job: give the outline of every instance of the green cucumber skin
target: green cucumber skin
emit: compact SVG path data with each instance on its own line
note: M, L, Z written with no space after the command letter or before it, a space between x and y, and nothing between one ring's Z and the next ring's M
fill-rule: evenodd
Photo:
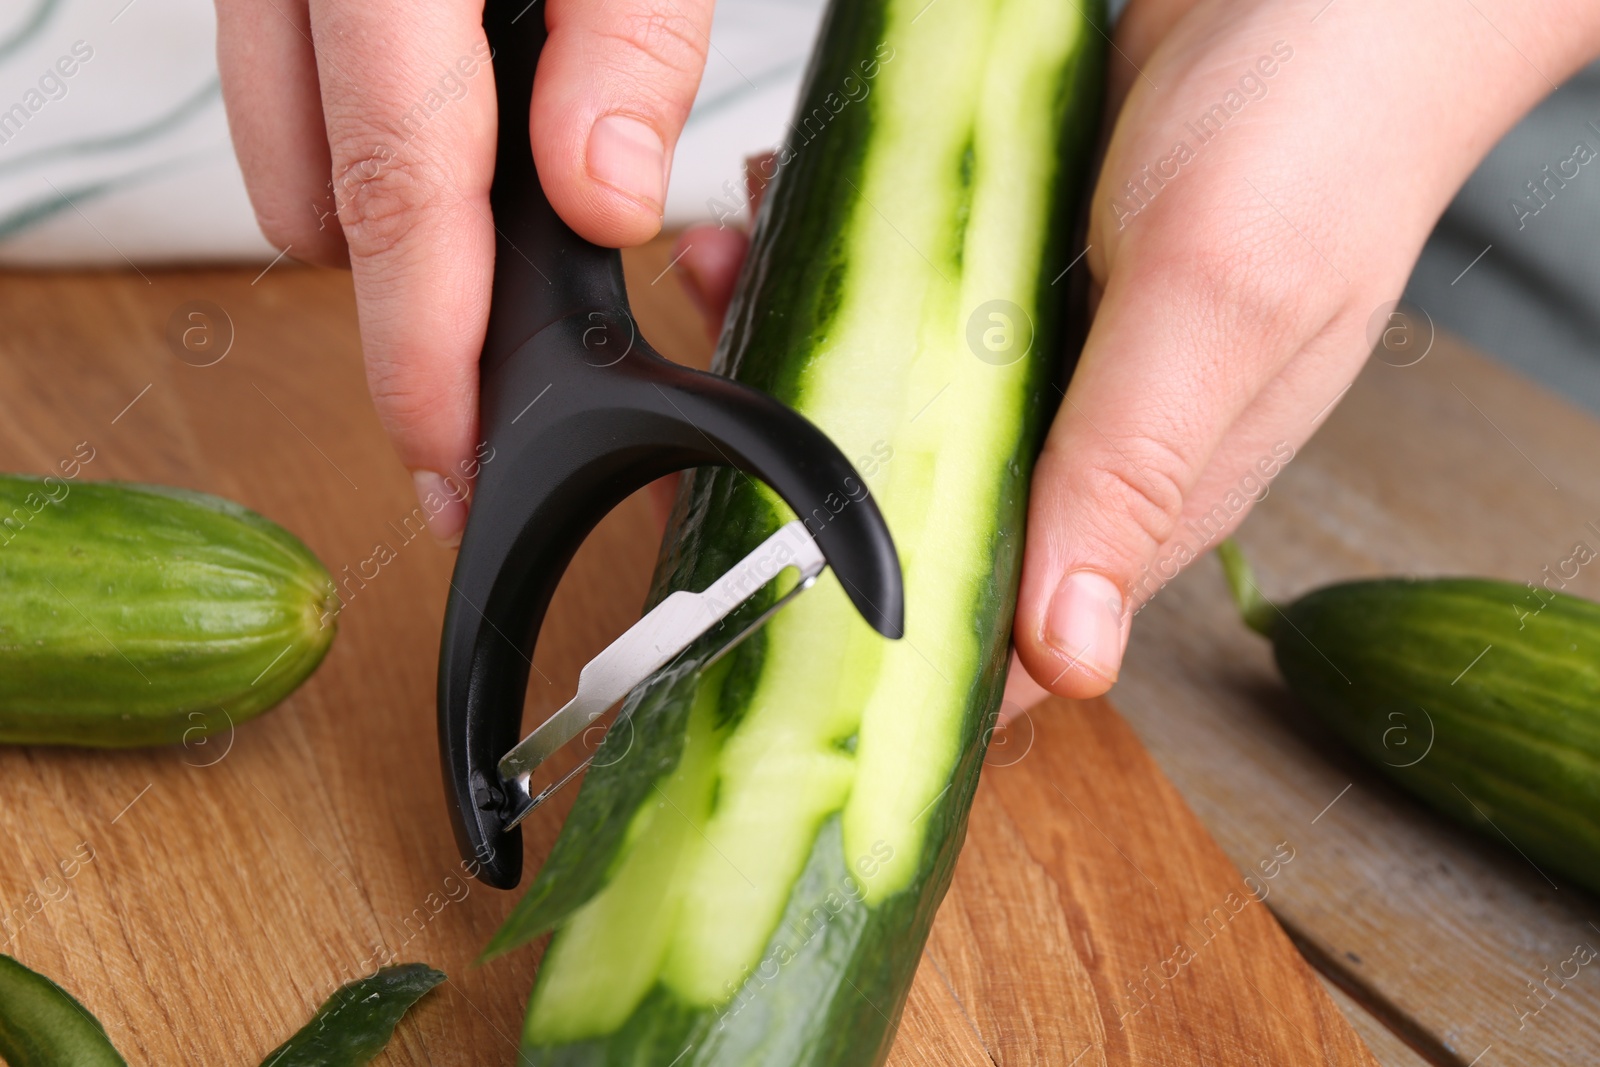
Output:
M521 1067L681 1067L686 1064L749 1067L753 1065L848 1065L881 1063L887 1058L911 981L920 962L923 945L955 865L983 753L982 731L967 747L954 782L966 795L943 803L936 815L944 834L940 848L930 850L918 891L901 892L875 909L849 903L776 972L775 980L760 990L754 980L720 1012L687 1007L661 985L656 986L622 1029L604 1039L554 1046L524 1046ZM846 877L837 815L826 823L791 899L779 931L792 930L798 918L825 904L826 893ZM1003 659L995 692L1003 690Z
M50 979L24 966L8 955L0 955L0 1060L12 1067L126 1067L126 1062L111 1043L101 1024L74 998Z
M331 577L314 555L286 530L236 504L208 495L170 488L118 483L66 483L0 474L0 743L127 747L177 743L239 723L278 703L310 675L323 658L335 635ZM40 502L47 488L60 503ZM20 510L28 519L3 524Z
M1354 581L1317 590L1283 609L1270 634L1278 667L1298 700L1390 778L1435 808L1499 841L1502 833L1545 872L1562 874L1600 893L1600 603L1558 594L1534 615L1527 587L1495 580L1451 579Z
M561 1044L525 1043L523 1063L571 1065L828 1065L881 1063L887 1056L927 935L959 854L988 731L1003 693L1032 459L1053 407L1050 358L1031 359L1016 448L995 476L999 488L990 557L995 562L972 619L982 656L966 690L950 786L918 821L928 829L910 886L871 907L852 903L780 968L770 984L749 979L731 1002L714 1007L690 1006L659 981L621 1026L600 1037ZM758 222L738 298L730 311L716 369L794 403L812 351L825 341L850 266L840 234L871 127L869 106L851 106L781 169ZM627 759L590 769L564 831L530 891L487 952L501 953L561 923L604 888L624 855L633 814L682 758L693 676L664 677L634 698L633 749ZM741 475L702 469L685 477L657 572L652 601L677 588L703 588L774 528L779 518ZM806 112L882 40L884 5L868 2L831 5L807 81ZM1066 165L1056 177L1062 191L1039 223L1052 237L1040 275L1036 346L1051 357L1061 349L1062 295L1048 286L1073 257L1064 238L1086 174ZM1063 73L1061 160L1085 160L1094 140L1102 72L1097 37L1087 41ZM763 961L819 894L849 878L837 814L818 832ZM731 728L744 714L768 644L760 630L728 657L717 704L722 721Z
M420 963L386 966L371 975L345 984L328 999L305 1026L262 1061L262 1067L361 1067L377 1057L389 1042L398 1023L416 1002L447 979L445 974Z

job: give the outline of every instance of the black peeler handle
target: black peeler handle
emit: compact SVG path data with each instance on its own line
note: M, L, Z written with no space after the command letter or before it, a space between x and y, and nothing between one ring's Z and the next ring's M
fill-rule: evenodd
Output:
M490 320L481 362L485 371L505 360L538 331L573 313L595 309L626 310L628 306L619 252L594 245L575 234L558 216L543 194L532 157L529 123L529 106L536 67L547 35L542 0L486 0L483 24L492 55L499 114L496 168L491 193L491 206L497 237Z
M663 359L638 335L629 311L619 253L587 243L560 221L544 197L531 156L527 119L534 72L546 36L543 5L522 0L487 0L483 21L493 56L500 120L497 165L491 197L497 240L492 310L480 367L483 456L475 497L451 585L442 637L437 699L441 758L458 846L484 883L505 889L517 884L523 867L520 830L505 831L506 801L496 764L520 740L523 703L536 638L557 583L581 542L604 515L634 491L660 476L692 466L733 465L768 483L799 516L830 515L813 535L857 610L882 634L898 638L903 628L903 592L898 558L883 517L869 496L833 515L824 502L865 484L833 442L802 416L763 393L726 378L692 370Z

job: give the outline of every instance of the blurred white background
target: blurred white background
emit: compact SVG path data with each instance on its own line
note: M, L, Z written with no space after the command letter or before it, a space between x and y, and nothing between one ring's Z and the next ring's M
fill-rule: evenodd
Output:
M0 263L12 265L136 264L269 259L276 255L255 226L230 142L216 74L213 7L208 0L5 0L0 5ZM821 13L821 0L720 0L710 55L694 113L677 150L666 212L669 227L708 217L707 199L726 199L724 188L742 189L744 154L776 145L790 112Z
M270 260L276 255L254 224L227 132L215 66L211 0L0 0L0 266L137 265ZM1539 167L1570 152L1575 137L1599 147L1600 73L1600 63L1567 83L1504 139L1469 182L1429 241L1405 295L1432 320L1599 412L1600 374L1595 373L1594 338L1600 327L1600 182L1575 182L1532 226L1520 226L1510 205ZM824 0L719 0L708 62L695 109L676 151L665 220L670 228L716 216L716 205L741 203L744 155L779 144L820 19ZM1113 18L1125 0L1110 0Z

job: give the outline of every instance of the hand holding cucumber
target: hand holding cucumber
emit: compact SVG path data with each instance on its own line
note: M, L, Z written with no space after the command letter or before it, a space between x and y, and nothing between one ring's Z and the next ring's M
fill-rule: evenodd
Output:
M1117 27L1110 90L1116 121L1093 202L1086 257L1100 305L1088 343L1036 469L1015 643L1027 672L1058 694L1085 698L1115 682L1133 613L1173 575L1239 524L1259 488L1307 438L1367 357L1371 314L1399 293L1428 232L1462 181L1507 128L1600 48L1600 8L1573 0L1533 21L1500 3L1379 7L1321 0L1133 0ZM262 228L297 257L353 266L374 399L421 493L437 491L441 474L472 455L477 360L487 309L493 242L487 195L493 168L493 107L478 4L316 0L288 20L266 0L218 0L223 76L236 143ZM535 157L552 203L579 234L603 244L637 244L657 232L667 169L708 48L710 0L548 0L549 41L531 113ZM682 264L712 315L725 307L743 245L727 230L694 238ZM460 535L465 503L435 515L433 532L448 542Z
M1378 7L1324 0L1133 0L1119 25L1110 71L1115 123L1090 210L1088 265L1100 297L1091 333L1034 475L1026 555L1014 640L1022 662L1037 680L1065 696L1095 696L1115 681L1133 613L1184 566L1228 534L1351 382L1373 346L1367 326L1378 309L1399 296L1429 231L1473 168L1512 124L1600 48L1600 8L1563 0L1556 22L1536 27L1501 4L1409 4Z

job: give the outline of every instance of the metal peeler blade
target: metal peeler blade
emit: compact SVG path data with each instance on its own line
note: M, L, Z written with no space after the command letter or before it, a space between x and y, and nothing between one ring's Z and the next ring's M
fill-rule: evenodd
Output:
M498 769L508 801L505 829L513 827L592 762L593 754L535 796L530 790L531 776L541 763L588 728L603 713L724 620L786 569L798 569L798 582L759 617L728 637L701 667L714 663L816 580L826 565L825 558L800 519L786 524L701 592L679 591L672 593L581 669L576 695L500 759ZM631 710L624 706L617 723Z

